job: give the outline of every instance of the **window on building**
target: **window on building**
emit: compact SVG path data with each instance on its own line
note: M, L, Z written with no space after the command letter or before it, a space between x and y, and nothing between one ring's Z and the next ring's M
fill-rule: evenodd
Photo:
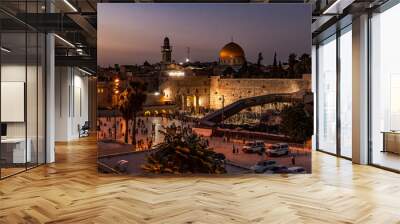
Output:
M370 108L370 118L371 122L370 129L372 143L371 148L371 155L372 163L377 165L386 167L400 171L400 102L399 98L400 94L400 74L399 59L398 55L400 51L400 33L398 27L398 23L400 20L400 3L381 13L373 15L371 19L371 76L370 82L371 87Z
M318 50L318 95L318 102L317 106L318 112L318 149L324 151L332 153L336 153L337 145L336 146L337 140L336 106L336 79L337 74L336 69L336 37L335 35L320 43Z
M351 26L349 26L341 31L341 35L339 39L340 52L339 56L340 64L340 110L340 152L342 156L350 158L352 157L352 37Z

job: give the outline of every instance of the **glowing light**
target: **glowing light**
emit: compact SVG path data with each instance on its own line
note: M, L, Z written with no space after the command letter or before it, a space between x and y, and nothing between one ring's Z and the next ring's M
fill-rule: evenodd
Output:
M168 74L170 77L181 77L185 75L186 74L182 71L169 71Z
M155 96L159 96L161 94L159 92L155 92L154 94Z
M187 59L184 61L189 62L190 61L189 58L185 58Z
M93 74L85 70L78 67L78 70L85 74L89 75L93 75Z
M74 12L78 12L78 11L68 0L64 0L64 3L68 5Z
M1 46L1 51L3 51L7 53L10 53L12 51L6 48L2 47Z
M80 55L83 55L83 49L78 48L77 50L76 48L76 52Z
M164 96L167 98L169 98L169 96L171 93L171 92L170 88L167 88L163 90Z
M53 35L58 38L58 39L62 41L68 45L73 48L75 48L75 45L68 41L62 37L56 34Z
M354 0L337 0L325 10L322 14L326 15L331 14L341 14L343 13L343 9L350 5L353 1Z

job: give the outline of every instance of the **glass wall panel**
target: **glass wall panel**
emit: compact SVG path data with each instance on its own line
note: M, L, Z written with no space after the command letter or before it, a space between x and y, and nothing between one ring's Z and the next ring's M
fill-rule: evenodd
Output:
M318 88L318 134L318 149L332 153L336 153L336 134L337 130L336 119L336 74L336 36L332 36L332 37L320 44L318 48Z
M45 47L46 41L44 33L38 33L38 61L37 88L38 92L37 101L38 105L37 106L37 113L38 137L37 135L38 156L37 160L39 165L45 163L45 105L45 69L46 61L45 63L46 57Z
M384 12L373 16L371 20L371 69L371 109L370 114L371 126L370 135L372 142L372 163L378 165L393 169L400 170L400 102L399 98L400 94L400 72L399 59L398 55L400 51L400 33L398 28L398 24L400 20L400 3Z
M27 144L26 135L26 115L25 111L26 97L26 82L27 68L26 64L27 58L27 40L25 32L16 32L4 33L1 34L1 44L2 48L1 65L1 116L2 134L1 145L2 177L11 175L26 169L26 163L31 161L30 143Z
M38 36L36 32L28 31L27 36L27 65L26 96L26 100L27 108L26 106L27 120L27 142L28 146L27 149L31 151L30 156L30 161L27 165L28 167L32 167L37 165L38 161L38 141L37 137L38 131L38 106L37 108L38 100L37 102L38 94L37 82L38 76L38 47L37 49L38 41Z
M341 31L341 35L339 39L340 47L339 51L340 53L340 118L340 149L341 155L350 158L352 157L352 38L351 25L345 29Z
M0 60L1 72L0 79L1 83L0 88L1 95L0 99L1 123L0 166L0 179L36 166L45 163L45 62L46 58L45 47L46 42L44 34L37 30L10 16L0 12L0 37L1 55ZM44 12L44 1L8 1L7 3L2 1L0 7L6 7L16 13L23 15L23 13L40 13Z

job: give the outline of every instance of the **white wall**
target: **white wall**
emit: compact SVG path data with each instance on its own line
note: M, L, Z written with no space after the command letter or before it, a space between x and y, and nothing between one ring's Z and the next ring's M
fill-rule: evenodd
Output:
M25 82L26 69L25 65L11 64L7 65L2 65L1 68L1 81L12 81ZM25 122L8 122L7 125L7 137L25 137ZM7 110L7 108L1 108L1 110Z
M56 88L55 95L55 141L67 141L79 138L78 125L82 126L86 120L88 122L88 78L81 72L77 69L72 67L56 67L56 80L55 84Z
M1 66L1 82L22 82L26 83L26 71L28 72L28 76L27 99L27 105L30 109L27 108L27 118L28 122L34 122L34 124L28 123L28 138L30 133L29 129L36 130L36 122L37 118L36 109L37 104L36 81L31 78L31 74L36 74L36 66L29 66L14 64L6 64ZM25 137L25 122L7 122L7 133L8 137ZM8 110L8 108L0 108L3 110ZM1 97L6 97L5 95ZM24 108L21 109L24 110ZM36 131L35 134L36 137Z
M44 152L45 148L44 137L45 132L44 127L45 123L44 118L44 92L43 85L44 87L42 68L35 66L15 63L13 64L3 64L1 67L1 82L22 82L26 84L26 108L24 100L22 108L19 108L19 112L27 115L26 120L19 122L5 122L7 125L7 138L25 138L26 135L29 140L32 155L32 161L35 162L38 157L40 163L44 163ZM3 113L13 113L12 108L8 107L1 108ZM24 90L20 90L20 94L24 94ZM7 95L3 95L2 98L7 97Z

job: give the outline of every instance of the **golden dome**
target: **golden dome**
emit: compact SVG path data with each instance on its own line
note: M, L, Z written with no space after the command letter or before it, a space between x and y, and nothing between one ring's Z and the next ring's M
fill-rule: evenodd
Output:
M231 58L240 57L244 58L245 56L243 49L237 44L233 42L229 42L231 43L226 44L220 51L219 55L221 60Z

